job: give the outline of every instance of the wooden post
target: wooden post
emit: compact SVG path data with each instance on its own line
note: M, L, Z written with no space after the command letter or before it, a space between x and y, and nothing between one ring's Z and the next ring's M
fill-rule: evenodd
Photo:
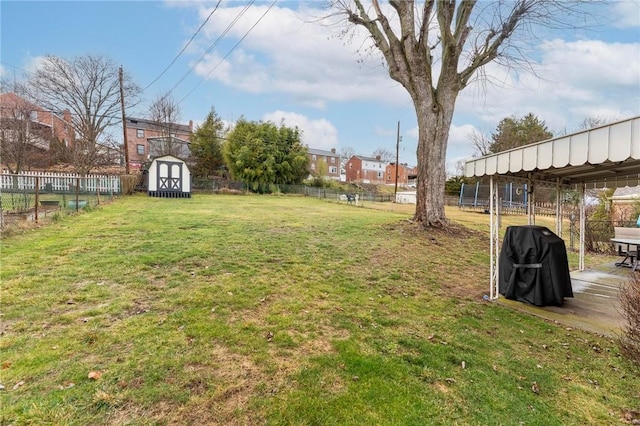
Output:
M396 154L395 175L394 199L393 202L397 202L397 189L398 185L399 163L399 154L400 132L400 121L398 121L397 128L397 133Z
M130 174L129 156L127 135L126 128L125 101L124 103L123 75L123 70L122 65L119 69L120 96L121 102L122 119L123 133L123 143L125 158L125 170L126 176Z
M35 223L38 223L38 215L39 195L39 177L35 175L35 209L34 213L35 215L34 220L35 218Z

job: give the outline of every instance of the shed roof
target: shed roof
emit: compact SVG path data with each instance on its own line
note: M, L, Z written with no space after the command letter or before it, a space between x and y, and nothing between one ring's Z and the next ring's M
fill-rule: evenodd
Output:
M615 187L634 186L640 184L640 115L625 120L560 137L538 142L525 146L486 156L465 162L465 175L469 177L502 176L518 178L530 178L540 181L556 182L559 178L562 184L573 185L584 182L591 187Z

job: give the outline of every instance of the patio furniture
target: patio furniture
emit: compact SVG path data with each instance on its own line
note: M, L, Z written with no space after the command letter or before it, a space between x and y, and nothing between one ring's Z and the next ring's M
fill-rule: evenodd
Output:
M539 306L553 305L558 306L563 304L565 297L573 297L567 257L564 241L546 227L538 226L509 226L506 231L499 261L499 292L507 298Z

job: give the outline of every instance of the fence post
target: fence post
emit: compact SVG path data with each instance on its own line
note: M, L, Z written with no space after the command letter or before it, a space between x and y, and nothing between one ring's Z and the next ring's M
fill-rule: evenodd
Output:
M35 204L34 215L35 223L38 223L38 215L39 195L39 177L35 175Z
M80 177L76 177L75 196L75 201L76 213L79 209L79 193Z

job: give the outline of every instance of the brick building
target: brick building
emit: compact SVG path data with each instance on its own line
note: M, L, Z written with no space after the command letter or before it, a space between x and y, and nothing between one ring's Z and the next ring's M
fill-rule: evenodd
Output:
M129 163L132 168L140 168L142 164L162 155L172 155L189 163L190 151L189 145L193 132L193 122L190 120L188 125L173 123L160 123L151 120L136 118L127 118L126 123L126 131L129 159Z
M345 163L345 173L347 182L379 184L385 184L385 176L386 166L379 156L373 157L369 157L354 155Z
M307 149L309 160L309 171L311 175L316 176L321 175L328 178L338 180L340 179L340 157L336 152L335 148L331 149L331 151L322 150L311 148Z
M73 130L70 111L66 110L60 113L49 111L28 101L14 93L2 93L0 96L0 118L2 131L8 131L17 121L28 120L28 123L34 130L37 129L39 137L34 140L38 147L42 149L50 149L50 140L57 140L61 142L66 146L72 145L74 140L74 132Z
M409 167L406 163L402 164L401 162L398 167L398 185L407 186L414 183L417 172L417 167ZM395 184L396 168L396 163L390 163L386 166L385 175L386 184Z

